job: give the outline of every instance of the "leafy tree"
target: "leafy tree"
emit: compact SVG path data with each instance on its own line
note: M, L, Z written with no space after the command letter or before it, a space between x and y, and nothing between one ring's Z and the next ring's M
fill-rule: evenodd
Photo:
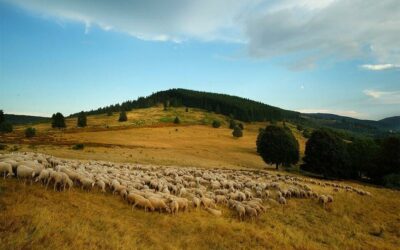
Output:
M118 121L120 122L124 122L128 120L127 115L125 111L121 111L119 117Z
M237 125L234 119L231 119L229 122L229 127L230 129L234 129Z
M176 124L179 124L180 122L180 121L179 117L176 116L174 120L175 125Z
M303 170L318 174L322 174L324 177L345 178L349 178L355 173L353 173L349 163L349 157L345 143L342 138L328 130L321 129L319 130L315 130L306 144L304 163L301 167Z
M299 159L299 145L297 141L289 129L280 127L273 125L269 125L271 126L267 126L265 130L261 130L257 138L256 145L257 143L257 151L265 162L269 164L275 164L278 170L279 165L283 165L288 166L292 164L296 164Z
M214 120L212 123L212 127L217 128L219 128L221 126L221 122L217 120Z
M215 113L220 114L221 113L221 109L219 104L217 104L215 109Z
M235 126L232 133L233 136L238 138L243 136L243 132L241 128L239 126Z
M29 127L25 129L25 134L26 138L31 138L35 136L36 134L36 129L32 127Z
M164 111L166 111L170 105L170 104L169 100L165 100L164 99L163 104Z
M0 124L4 122L5 120L5 116L3 110L0 110Z
M87 119L86 114L82 111L83 112L79 113L77 120L77 126L80 127L86 127L87 125Z
M375 168L370 169L367 174L371 178L377 183L382 184L384 183L384 177L388 175L395 174L400 174L400 138L392 136L384 138L380 144L380 147L378 152L378 156L376 162Z
M351 171L353 175L352 177L357 178L361 178L364 174L368 174L376 168L376 159L378 155L379 151L379 146L373 140L365 139L357 139L350 143L349 143L347 148L349 156L350 162Z
M52 127L55 128L64 128L66 127L65 120L64 116L59 112L56 112L58 113L52 115Z

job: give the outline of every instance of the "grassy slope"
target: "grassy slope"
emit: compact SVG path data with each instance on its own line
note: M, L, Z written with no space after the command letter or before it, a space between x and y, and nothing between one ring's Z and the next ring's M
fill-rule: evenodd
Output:
M38 185L24 185L14 180L0 180L0 245L2 249L15 249L36 247L49 249L60 248L90 249L94 248L147 249L157 248L170 249L178 248L195 249L238 249L242 248L261 249L269 248L282 249L290 248L305 249L395 249L400 243L400 216L397 212L400 205L399 192L373 188L365 188L374 195L370 197L342 192L335 195L335 202L326 211L313 201L292 199L286 207L272 207L256 222L240 222L225 210L222 218L216 218L203 211L192 211L188 213L181 213L176 216L145 212L137 209L133 211L116 196L102 194L95 192L88 193L75 189L69 192L61 193L46 190ZM383 233L374 237L382 227Z
M222 218L216 218L203 211L192 212L175 216L144 213L140 210L131 211L129 207L117 198L110 195L83 192L75 189L68 193L45 192L41 186L24 186L14 180L5 180L0 179L0 249L40 247L47 248L134 248L204 248L218 249L225 248L270 248L283 249L287 248L310 249L336 248L393 249L400 244L400 216L398 212L400 205L399 192L363 186L362 188L372 193L373 197L365 197L349 193L341 192L335 195L335 201L328 210L323 210L315 201L291 199L288 206L272 208L256 222L240 223L226 210ZM32 150L64 157L87 159L97 159L170 165L187 165L200 167L263 168L265 165L255 153L255 141L259 128L266 124L245 124L244 138L234 139L226 124L215 130L208 125L215 118L223 120L227 118L196 110L191 110L187 113L182 109L163 111L161 107L150 109L128 112L129 121L121 124L117 122L118 114L108 117L103 115L88 117L89 128L80 129L74 128L76 119L68 119L68 129L63 132L51 129L49 124L34 125L38 130L38 137L30 141L22 139L24 126L18 126L15 132L0 139L23 143L23 150ZM88 145L84 151L75 151L70 149L70 145L81 141ZM173 119L176 114L181 118L182 123L179 127L165 122ZM330 193L331 189L318 187L312 188L323 193ZM303 150L305 141L293 128ZM33 142L43 144L34 148L26 145ZM384 228L382 234L374 236L380 229Z

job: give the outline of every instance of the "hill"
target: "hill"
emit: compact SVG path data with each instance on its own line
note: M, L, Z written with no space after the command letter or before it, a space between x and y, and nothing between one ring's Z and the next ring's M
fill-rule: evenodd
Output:
M298 112L283 109L241 97L215 93L205 92L183 89L169 89L171 90L160 91L146 97L140 97L136 100L127 101L120 104L116 104L85 112L90 115L95 114L104 114L110 112L118 112L122 110L128 111L134 109L153 107L161 102L168 106L177 107L182 106L201 109L231 117L242 121L249 122L278 121L286 120L313 128L324 127L346 131L360 135L375 135L391 131L396 132L400 132L400 122L398 117L387 118L380 121L364 120L331 114L316 113L314 114L302 114ZM70 115L74 118L78 113Z
M235 96L230 95L196 91L184 89L171 89L169 90L156 92L147 97L140 97L136 100L128 101L122 103L109 106L86 112L88 114L103 114L109 112L116 112L122 110L128 111L134 109L151 107L160 103L168 103L167 106L177 107L182 106L203 109L208 111L212 111L216 113L234 117L236 119L247 122L254 121L267 121L288 119L289 120L293 120L298 118L300 113L286 110L259 102ZM73 116L77 116L77 113L72 115Z
M47 117L36 116L24 115L6 114L5 115L5 120L9 122L14 125L25 124L31 124L45 122L49 121L50 119L51 118Z

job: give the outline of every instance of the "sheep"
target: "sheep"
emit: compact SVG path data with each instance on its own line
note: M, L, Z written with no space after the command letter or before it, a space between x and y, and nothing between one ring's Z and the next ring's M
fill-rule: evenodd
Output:
M251 207L252 206L245 205L244 207L246 212L246 216L247 214L251 219L255 219L258 215L257 210Z
M20 179L24 179L24 183L26 183L26 181L28 178L31 182L32 185L32 178L33 178L35 174L34 169L31 168L23 165L19 165L17 168L17 178Z
M286 199L284 198L286 197L280 196L278 199L279 204L286 205L287 203Z
M175 200L173 200L169 203L170 211L172 214L176 214L179 210L179 205L177 201Z
M149 208L151 210L149 211L154 211L154 207L152 205L149 200L139 195L138 194L136 198L135 196L135 202L132 207L132 211L137 205L145 209L145 211L146 213Z
M211 199L204 197L201 198L201 203L205 208L210 207L216 208L214 207L216 207L214 201Z
M105 182L101 180L98 180L92 184L97 187L101 190L101 192L105 193L106 191L106 186Z
M81 185L81 188L82 190L85 189L89 191L92 189L94 181L89 178L80 176L79 181Z
M14 176L12 168L12 165L9 163L4 162L0 162L0 173L3 173L3 179L7 178L5 177L8 176Z
M193 197L192 202L193 206L196 208L200 207L201 203L201 200L197 197Z
M318 201L325 209L327 202L328 204L328 200L329 201L327 196L323 195L320 195L318 199Z
M222 214L223 213L219 210L214 209L210 208L207 207L206 209L205 207L206 211L207 211L213 215L217 216L221 216Z
M228 201L225 196L221 195L216 195L215 198L215 202L218 204L227 204L228 202Z
M245 215L246 211L245 207L241 204L240 203L236 203L234 207L239 217L239 220L243 220Z
M151 197L147 200L149 200L151 204L154 208L155 210L159 210L160 213L163 209L164 210L168 213L170 213L170 209L166 204L164 201L164 200L158 198L152 197Z

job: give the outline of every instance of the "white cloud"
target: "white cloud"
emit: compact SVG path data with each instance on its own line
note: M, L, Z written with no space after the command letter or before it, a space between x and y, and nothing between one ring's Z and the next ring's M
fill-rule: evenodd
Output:
M90 1L68 0L1 0L13 3L47 17L53 17L57 20L69 20L84 23L86 33L94 26L107 30L113 30L126 33L137 38L148 40L181 42L191 39L197 39L205 41L218 40L246 43L250 56L261 58L290 55L293 62L286 64L294 70L302 70L312 68L321 59L342 60L360 58L373 61L380 64L400 65L400 7L399 0L249 0L145 0L104 0Z
M362 65L361 67L367 70L376 71L388 70L393 69L400 69L400 65L392 64L364 64L366 65Z
M383 104L400 104L400 91L381 91L375 90L367 89L363 91L364 94L371 98L372 101Z

